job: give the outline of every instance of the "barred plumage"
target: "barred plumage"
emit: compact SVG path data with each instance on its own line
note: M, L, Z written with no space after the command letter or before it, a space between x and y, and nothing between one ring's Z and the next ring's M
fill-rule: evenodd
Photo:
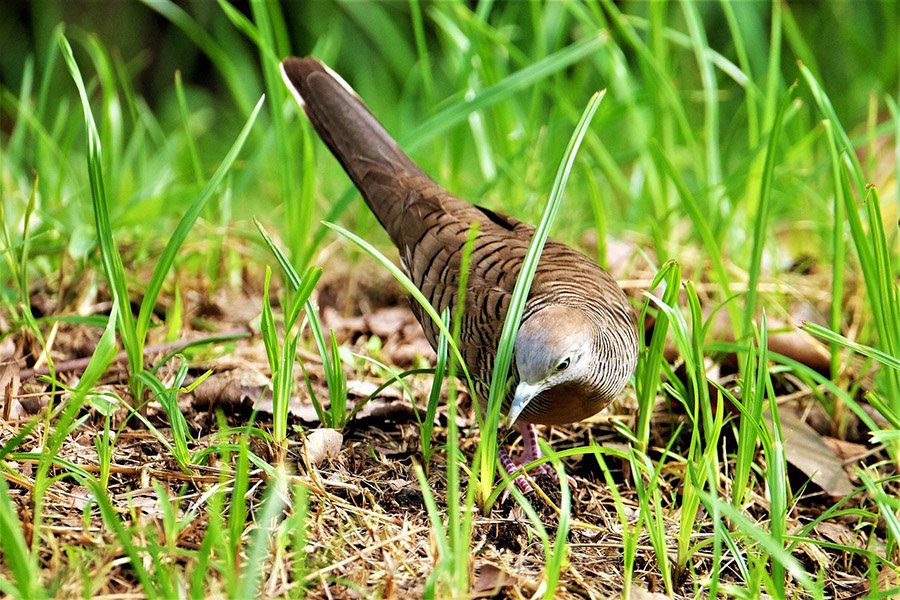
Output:
M462 251L472 221L481 224L471 259L460 348L483 402L490 382L496 348L515 282L534 230L533 226L458 199L438 185L407 156L343 80L313 58L287 58L282 64L282 75L318 133L343 166L398 249L404 270L437 310L455 309ZM601 410L622 390L634 369L639 348L634 314L624 294L611 276L585 256L564 245L550 241L545 246L525 309L515 348L516 356L511 375L522 380L506 400L505 409L526 423L560 424L584 419ZM416 302L411 305L432 346L436 346L439 330Z

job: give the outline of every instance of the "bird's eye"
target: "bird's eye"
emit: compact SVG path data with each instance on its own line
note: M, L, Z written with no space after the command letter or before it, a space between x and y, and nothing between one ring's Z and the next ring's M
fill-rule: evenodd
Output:
M556 367L556 371L562 371L566 370L569 367L570 363L570 359L568 358L564 358Z

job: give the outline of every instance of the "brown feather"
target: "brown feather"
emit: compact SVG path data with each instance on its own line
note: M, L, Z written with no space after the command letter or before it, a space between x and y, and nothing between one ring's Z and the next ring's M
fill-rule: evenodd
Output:
M504 318L534 227L512 218L465 202L440 187L410 159L352 91L320 63L311 58L287 58L281 65L286 84L297 94L312 125L343 166L399 250L403 269L438 311L455 309L461 256L470 224L480 223L471 262L460 348L483 402L486 398ZM536 365L545 362L539 351L547 349L546 361L552 371L553 352L568 352L566 344L557 341L572 339L570 328L579 327L591 367L578 371L580 379L558 383L537 395L521 416L525 422L555 424L583 419L601 410L624 387L636 364L638 344L634 314L625 296L611 276L584 255L560 243L549 241L545 246L525 308L521 330L516 341L517 359L511 374L515 383L521 372L540 372ZM432 347L437 345L439 329L416 303L411 305Z

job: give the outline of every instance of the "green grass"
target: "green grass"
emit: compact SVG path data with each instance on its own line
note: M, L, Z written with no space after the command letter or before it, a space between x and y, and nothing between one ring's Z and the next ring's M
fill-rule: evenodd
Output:
M868 597L891 597L900 567L897 466L900 462L900 190L900 80L900 10L893 2L800 4L652 2L455 3L449 2L178 3L148 0L141 3L24 6L0 17L0 223L0 411L34 397L40 409L0 424L0 593L18 598L111 594L304 597L330 588L381 597L400 592L466 597L487 562L516 575L527 596L562 597L586 587L598 596L633 595L632 585L679 597L835 597L838 578ZM341 333L333 315L357 314L405 286L387 238L284 89L276 68L282 55L314 53L343 75L426 172L461 197L539 225L534 256L545 234L577 246L626 280L646 335L633 385L600 421L553 430L543 461L574 476L526 498L494 473L499 413L517 317L510 311L486 418L455 388L469 378L455 344L461 315L438 315L444 348L436 365L385 363L370 332ZM847 467L854 492L831 499L796 468L792 433L781 428L785 410L815 416L819 435L858 444ZM245 395L272 399L271 413L198 403L195 398L221 374L224 360L265 373L267 390L246 383ZM299 397L313 402L316 421L345 433L340 460L312 467L303 459L306 422L292 416ZM415 400L413 423L374 423L365 413L388 386ZM821 340L829 369L815 369L781 345L786 322ZM419 505L399 505L398 481L422 494ZM256 332L249 341L218 334L238 324ZM600 547L608 571L592 579ZM193 343L174 351L164 345L181 337ZM41 374L18 381L11 374L35 368ZM354 397L360 379L378 390ZM70 370L73 358L90 358L86 368ZM566 147L575 130L581 148Z

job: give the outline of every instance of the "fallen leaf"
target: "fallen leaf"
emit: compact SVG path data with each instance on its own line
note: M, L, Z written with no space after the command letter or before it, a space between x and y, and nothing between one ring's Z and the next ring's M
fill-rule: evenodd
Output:
M419 489L418 483L411 480L405 479L396 479L396 478L383 482L388 486L395 492L407 489Z
M329 305L322 309L322 318L323 324L326 328L334 331L337 338L343 340L351 337L356 334L364 332L366 328L365 318L361 316L354 316L346 317Z
M471 589L471 598L484 598L497 596L506 587L513 586L517 580L500 567L490 562L480 562L476 567L476 577Z
M403 342L391 343L382 348L382 357L386 360L395 365L405 367L413 366L417 364L417 359L423 360L432 366L436 361L436 355L422 332L421 327L415 336L411 335L404 338Z
M842 462L831 448L822 440L822 436L789 409L782 409L779 414L784 444L785 457L787 461L806 475L825 492L834 497L843 497L851 493L854 488L847 474L844 470ZM771 427L771 414L767 412L765 418Z
M347 389L348 393L362 399L364 399L374 394L381 384L370 381L360 380L347 380ZM378 391L377 398L394 399L399 400L403 398L403 394L394 385L390 385Z
M382 338L386 338L401 333L405 327L414 323L418 326L417 322L411 310L405 306L393 306L379 309L366 316L365 321L371 332Z
M382 339L381 358L395 365L405 367L413 365L417 358L423 358L433 365L435 354L427 340L421 327L408 306L393 306L379 309L365 317L365 322L369 331Z
M405 422L416 422L416 414L410 402L406 401L392 400L384 400L377 398L366 403L355 415L355 419L360 420L365 420L374 419L382 421ZM419 414L424 415L424 407L419 407Z
M821 570L825 570L829 567L831 560L831 556L816 543L806 542L800 542L796 544L794 552L799 552L806 556L808 561L815 563L819 568Z
M20 402L17 397L20 385L19 370L18 365L14 362L10 362L4 366L0 364L0 408L0 417L4 420L16 420L20 418L24 412Z
M233 370L248 369L254 369L261 372L267 373L269 369L268 358L263 344L240 344L236 346L233 352L216 357L210 360L196 363L199 368L210 369L217 373L222 373Z
M16 346L13 339L13 336L8 336L0 340L0 364L2 364L15 361L16 353ZM9 332L9 327L5 320L0 316L0 331L5 332Z
M156 489L151 486L146 488L140 488L126 494L128 506L139 510L145 515L155 518L161 519L163 514L161 499Z
M10 420L27 418L38 413L46 407L49 403L49 395L45 394L46 390L44 384L32 382L23 384L22 383L17 397L13 395L15 399L12 404Z
M782 333L773 333L768 336L768 350L777 353L797 361L819 372L828 372L830 368L830 356L821 342L806 332L791 326L790 330ZM771 329L777 328L778 324L770 324Z
M422 492L417 481L400 479L386 481L389 491L385 490L387 493L388 499L399 507L406 509L420 510L425 507Z
M268 389L269 379L258 370L251 368L240 368L218 373L214 373L193 390L194 406L202 403L205 407L242 405L246 402L250 404L268 402L269 408L267 412L271 412L271 393Z
M897 572L896 567L887 563L884 563L878 576L878 590L886 591L891 590L895 592L900 586L900 573Z
M859 534L847 526L842 524L829 521L824 521L815 525L814 531L826 539L837 544L853 547L859 547Z
M192 291L185 294L186 314L213 318L220 323L226 323L241 326L251 322L260 315L260 298L248 293L242 286L219 286L211 298L206 291Z
M72 486L64 495L68 503L67 506L78 510L82 510L89 504L94 504L94 496L85 486Z
M306 435L306 439L304 447L305 456L309 464L314 467L322 463L326 460L332 460L337 459L340 455L343 439L342 433L335 429L323 428L318 428Z
M808 333L799 329L794 325L769 317L767 321L768 334L767 345L769 350L797 361L819 372L826 372L830 370L830 356L824 344ZM721 311L715 315L711 335L712 340L728 342L734 342L734 333L727 311Z
M868 446L828 436L822 436L823 441L828 445L840 460L844 463L853 460L858 460L871 452L871 448Z

